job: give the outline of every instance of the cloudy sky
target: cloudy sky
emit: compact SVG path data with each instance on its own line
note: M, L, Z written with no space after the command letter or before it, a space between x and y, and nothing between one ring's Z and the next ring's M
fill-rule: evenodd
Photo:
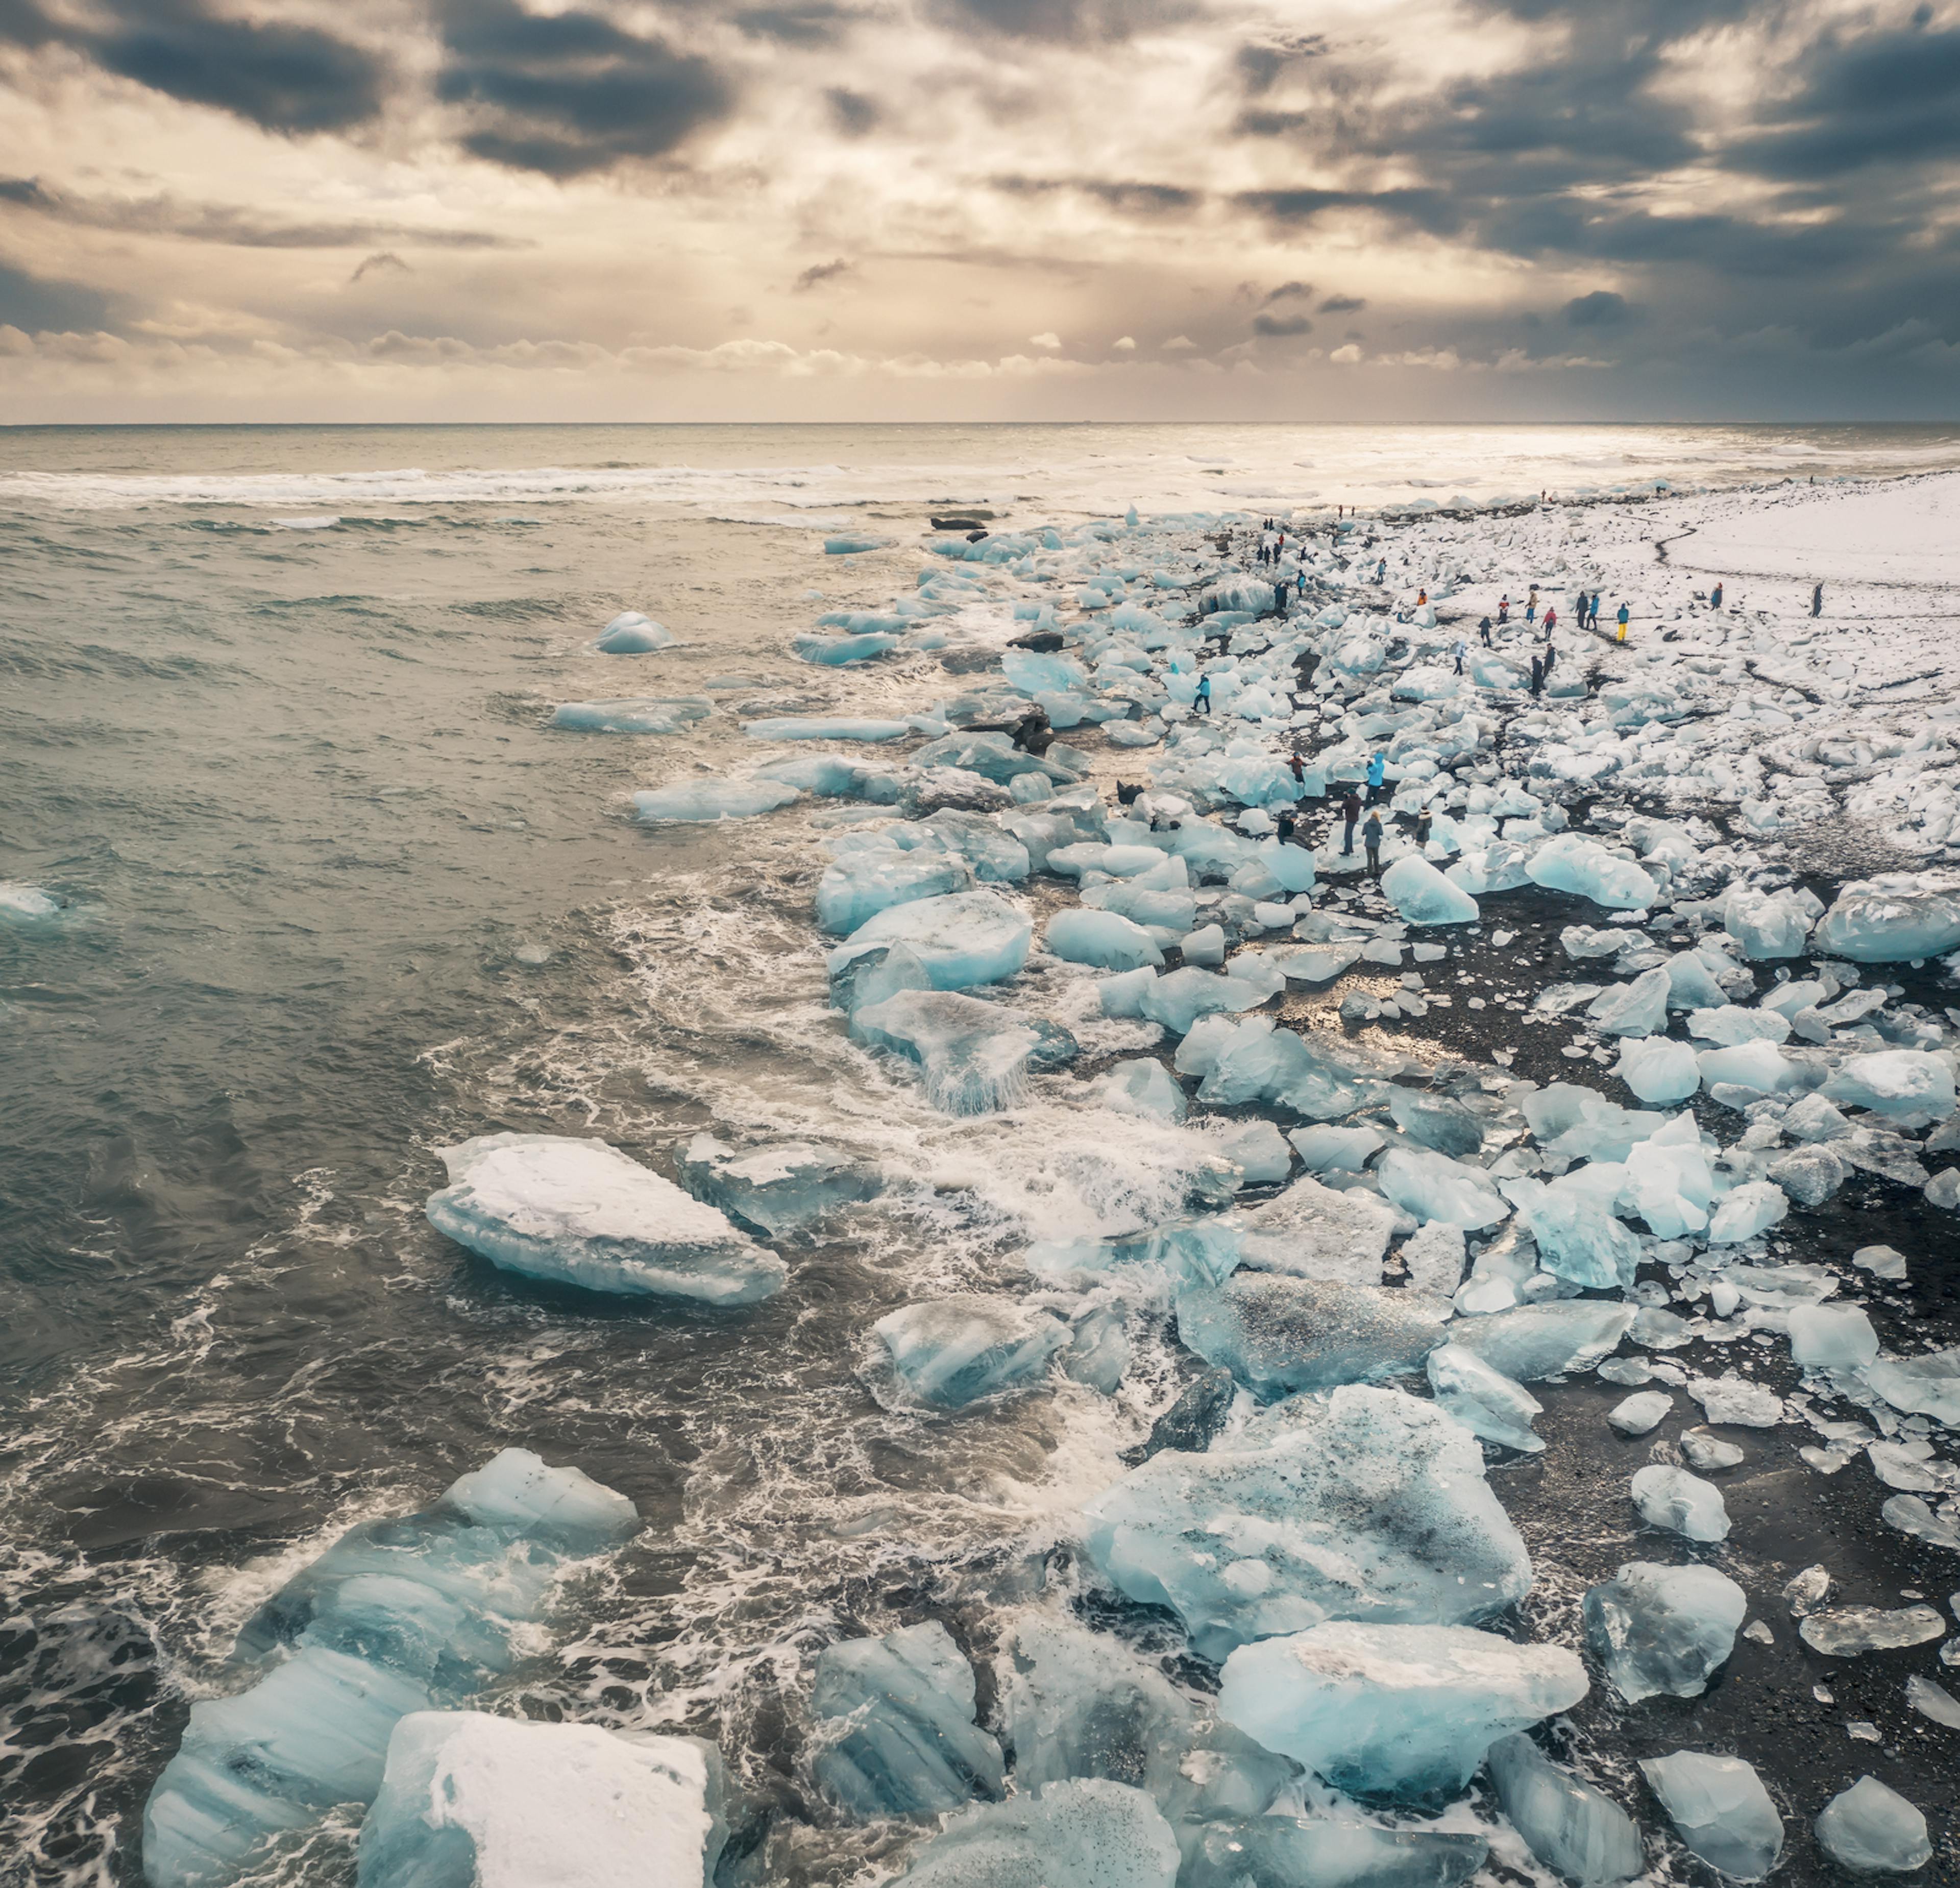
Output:
M0 0L0 419L1953 417L1960 412L1960 0Z

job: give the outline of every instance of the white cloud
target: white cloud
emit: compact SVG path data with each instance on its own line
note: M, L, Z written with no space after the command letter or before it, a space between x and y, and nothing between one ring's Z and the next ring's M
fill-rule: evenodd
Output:
M1127 335L1116 339L1112 345L1114 350L1125 352L1134 351L1138 345L1134 338Z
M1186 336L1179 333L1160 344L1161 350L1164 352L1195 351L1197 344Z
M1356 344L1348 343L1333 351L1328 357L1331 363L1342 365L1351 365L1360 363L1363 358L1362 349Z
M1063 344L1059 335L1052 331L1048 331L1029 336L1030 345L1048 350L1059 349Z

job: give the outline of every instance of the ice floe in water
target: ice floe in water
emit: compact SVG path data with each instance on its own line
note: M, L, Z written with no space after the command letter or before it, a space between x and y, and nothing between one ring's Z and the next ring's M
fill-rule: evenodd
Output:
M603 654L621 655L651 653L674 646L677 639L670 630L641 613L630 610L620 613L608 623L594 645Z
M924 1844L899 1880L912 1888L1171 1888L1178 1874L1180 1853L1169 1826L1147 1794L1124 1784L1100 1779L1069 1779L959 1816Z
M479 1137L441 1151L451 1184L430 1196L425 1211L435 1229L502 1269L600 1292L679 1298L725 1307L749 1304L780 1291L788 1277L785 1263L732 1224L724 1215L603 1141L558 1136L498 1134Z
M703 720L712 712L713 703L705 697L675 698L635 697L618 699L563 703L556 708L552 718L554 727L589 731L632 734L669 735Z

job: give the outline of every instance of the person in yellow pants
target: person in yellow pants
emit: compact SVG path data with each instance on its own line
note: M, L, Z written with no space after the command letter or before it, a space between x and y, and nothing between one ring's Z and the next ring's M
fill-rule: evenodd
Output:
M1618 630L1615 641L1623 643L1627 640L1630 614L1629 606L1624 603L1620 606L1617 616Z

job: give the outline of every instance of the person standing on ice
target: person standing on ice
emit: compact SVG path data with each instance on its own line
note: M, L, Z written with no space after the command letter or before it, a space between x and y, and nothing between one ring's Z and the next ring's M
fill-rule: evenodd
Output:
M1432 812L1426 804L1418 812L1414 828L1414 843L1419 852L1425 852L1430 842L1432 826Z
M1596 591L1592 594L1589 607L1589 617L1590 626L1595 632L1598 631L1601 593Z
M1824 587L1819 581L1814 586L1812 601L1811 614L1813 619L1821 616Z
M1384 750L1376 750L1370 757L1367 765L1366 778L1368 791L1368 804L1372 807L1379 798L1385 780L1386 757Z
M1481 639L1484 646L1488 648L1492 648L1492 620L1487 613L1481 620L1479 626Z
M1710 594L1710 602L1711 610L1719 610L1722 608L1724 591L1723 584L1718 581Z
M1529 692L1535 699L1542 695L1544 677L1543 668L1540 658L1534 654L1531 658L1530 670Z
M1465 660L1468 651L1468 644L1460 635L1454 645L1455 672L1459 677L1463 675Z
M1382 840L1383 829L1379 813L1371 811L1362 832L1367 858L1367 868L1370 875L1378 879L1381 874L1379 850Z
M1362 811L1362 802L1351 786L1343 798L1340 810L1344 825L1344 841L1341 850L1343 857L1352 857L1355 830Z
M1543 626L1545 639L1548 647L1558 620L1556 608L1553 607L1547 609Z
M1375 581L1379 586L1386 581L1386 557L1378 558Z
M1192 703L1193 713L1202 712L1208 715L1211 709L1211 681L1208 675L1202 675L1200 678Z
M1624 601L1620 605L1617 615L1618 632L1615 641L1622 643L1626 642L1631 614L1629 606Z
M1507 624L1509 621L1510 600L1507 595L1500 599L1498 608L1497 623L1501 626Z

